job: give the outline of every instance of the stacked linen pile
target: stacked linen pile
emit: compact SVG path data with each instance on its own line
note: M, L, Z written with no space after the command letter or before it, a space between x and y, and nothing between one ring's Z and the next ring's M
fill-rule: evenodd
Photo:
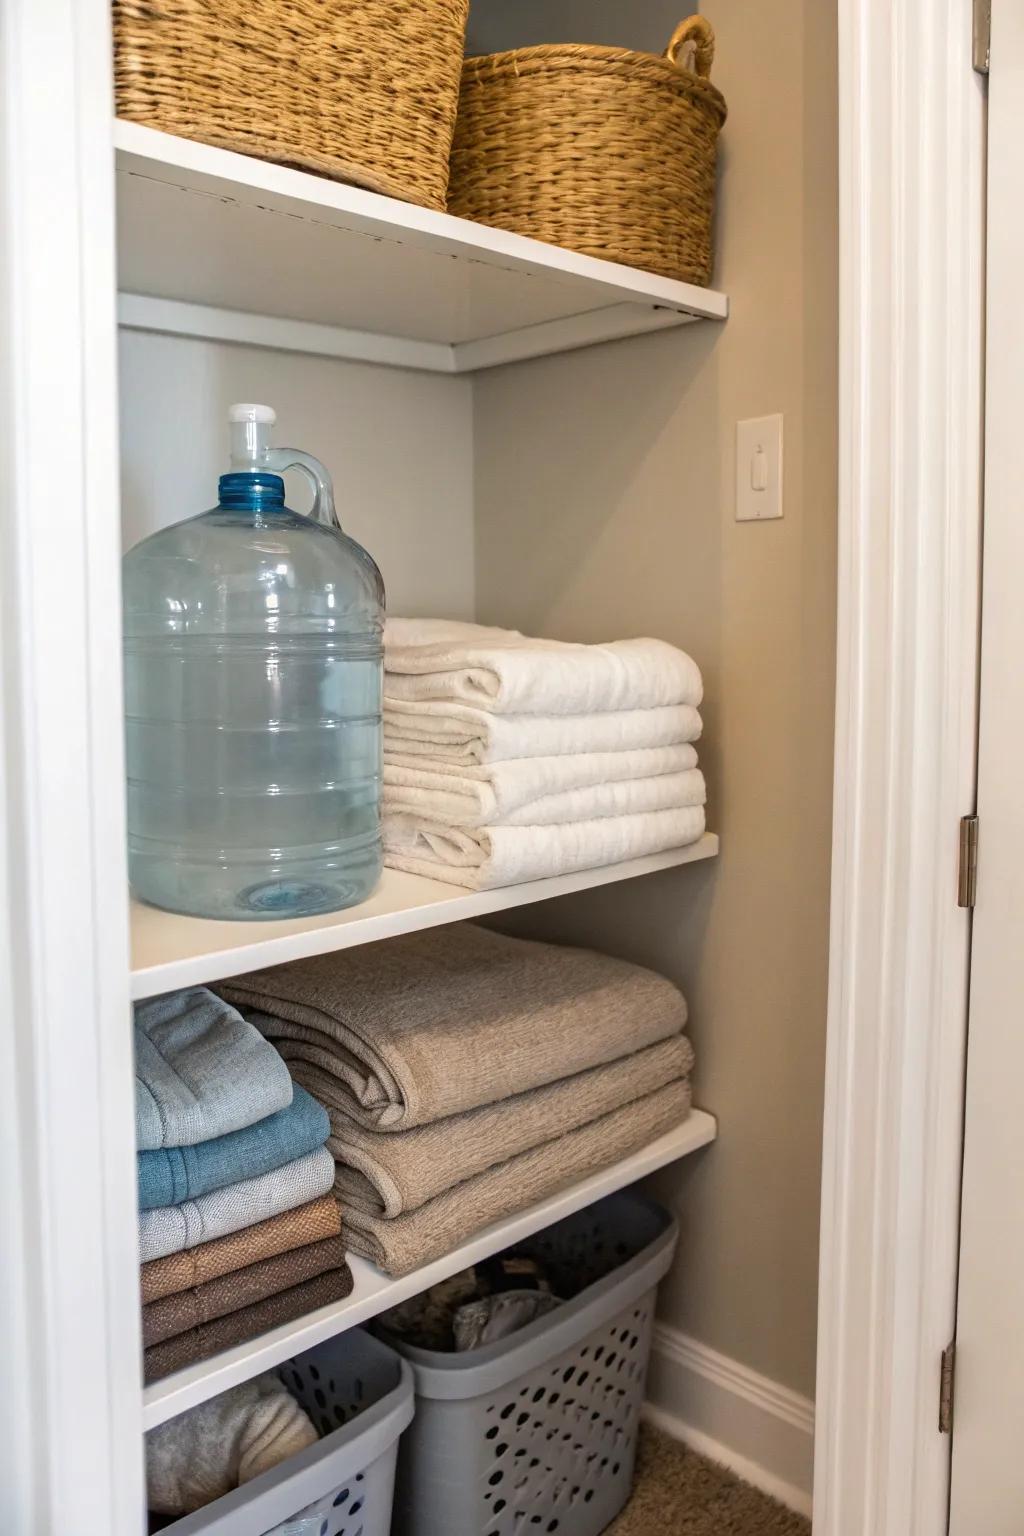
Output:
M144 1373L150 1381L347 1295L352 1286L333 1187L335 1164L325 1144L331 1128L325 1110L293 1081L282 1058L240 1014L204 988L165 995L137 1005L135 1013L136 1092Z
M705 787L694 744L701 732L702 677L691 657L662 641L645 638L593 646L532 639L511 631L444 621L391 619L385 633L383 824L385 861L389 866L482 890L604 865L689 844L705 832Z
M349 1246L393 1275L402 1275L459 1246L474 1232L639 1149L682 1121L689 1111L692 1049L683 1035L687 1005L674 985L644 969L587 951L513 939L468 924L416 934L243 976L220 987L277 1047L295 1075L328 1108Z

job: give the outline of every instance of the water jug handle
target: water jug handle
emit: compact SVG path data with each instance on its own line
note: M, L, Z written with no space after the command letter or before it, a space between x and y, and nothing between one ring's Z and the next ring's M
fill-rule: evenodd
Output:
M269 450L265 459L266 468L278 474L288 469L298 469L305 473L311 483L314 493L314 501L310 516L340 531L341 527L335 506L332 481L329 473L323 464L313 456L299 450L284 447Z

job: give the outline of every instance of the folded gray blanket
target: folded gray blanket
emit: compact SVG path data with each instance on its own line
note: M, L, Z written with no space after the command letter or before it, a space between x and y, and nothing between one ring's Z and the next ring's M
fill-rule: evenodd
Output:
M294 1068L305 1062L334 1077L347 1115L370 1130L402 1131L520 1094L614 1060L679 1033L686 1022L686 1001L669 981L645 969L589 951L514 939L467 923L409 935L238 977L219 984L220 995L241 1007Z
M134 1032L136 1079L136 1143L139 1151L195 1145L249 1126L291 1104L292 1080L281 1058L239 1013L208 989L199 987L160 996L135 1005Z
M140 1256L143 1263L222 1237L319 1198L331 1189L335 1175L334 1159L324 1146L275 1170L250 1179L246 1179L176 1205L159 1207L139 1213Z
M631 1155L683 1121L689 1112L691 1101L689 1080L681 1079L612 1112L453 1186L413 1211L394 1218L376 1217L354 1208L344 1211L349 1250L368 1258L391 1276L401 1276L452 1251L489 1223L505 1218L577 1181Z
M685 1037L677 1036L611 1063L501 1102L403 1132L385 1135L367 1130L329 1104L333 1081L314 1067L305 1068L310 1089L326 1099L333 1132L327 1144L339 1164L335 1188L347 1212L359 1210L371 1216L394 1217L417 1208L444 1191L494 1166L641 1098L691 1071L694 1051Z

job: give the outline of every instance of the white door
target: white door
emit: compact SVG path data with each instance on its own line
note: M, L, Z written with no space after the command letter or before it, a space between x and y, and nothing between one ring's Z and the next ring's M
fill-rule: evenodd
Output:
M978 800L980 838L978 891L973 933L951 1499L951 1536L1021 1536L1024 1531L1024 465L1024 194L1024 7L1019 0L993 0L989 109L989 145L985 523Z

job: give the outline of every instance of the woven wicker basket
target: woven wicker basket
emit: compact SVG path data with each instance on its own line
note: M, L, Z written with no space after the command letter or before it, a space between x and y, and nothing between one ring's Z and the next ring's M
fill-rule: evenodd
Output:
M468 59L464 66L449 188L450 212L584 253L702 285L710 283L717 136L726 116L725 100L709 79L715 39L707 20L696 15L677 28L664 57L597 46L542 46Z
M285 163L433 208L444 209L469 0L113 0L117 114L137 123L249 155Z

